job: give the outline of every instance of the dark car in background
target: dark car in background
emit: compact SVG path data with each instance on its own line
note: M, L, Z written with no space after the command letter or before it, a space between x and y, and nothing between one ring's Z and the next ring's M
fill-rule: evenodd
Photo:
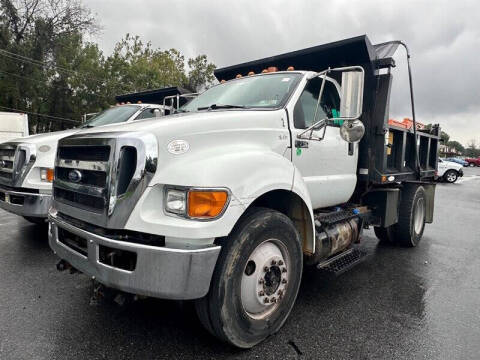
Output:
M453 162L463 165L461 166L469 166L469 163L466 161L460 158L456 158L450 157L452 158L446 158L443 160Z

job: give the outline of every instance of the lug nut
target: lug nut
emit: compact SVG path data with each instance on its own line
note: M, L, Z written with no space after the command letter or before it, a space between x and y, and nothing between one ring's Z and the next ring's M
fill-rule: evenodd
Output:
M264 296L264 291L259 291L258 294L258 296Z
M272 266L274 266L278 263L274 260L272 260L271 263Z
M286 284L287 282L287 280L286 279L282 279L282 284Z
M264 303L269 303L269 299L267 298L265 298L264 301Z
M282 267L282 273L286 273L287 271L288 270L284 267L283 269Z
M280 291L279 289L277 293L280 299L281 296L283 296L283 292L280 288Z
M265 271L263 272L268 272L269 271L269 267L265 266L263 270Z
M269 300L273 303L276 303L277 301L278 300L274 297L273 297Z
M260 278L258 282L260 284L264 284L264 279L262 278Z
M281 266L285 263L281 260L279 260L278 263L279 266Z

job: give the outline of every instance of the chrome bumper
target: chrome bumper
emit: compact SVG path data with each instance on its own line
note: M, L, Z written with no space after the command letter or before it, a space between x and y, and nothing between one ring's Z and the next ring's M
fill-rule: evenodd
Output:
M12 213L22 216L47 218L49 209L52 202L52 196L48 194L29 193L25 192L8 190L0 186L0 208Z
M91 233L71 225L59 218L51 212L49 216L49 244L53 251L61 258L70 263L73 267L94 278L99 282L107 286L131 293L167 299L194 299L204 297L209 290L210 282L221 246L216 246L200 249L188 250L151 246L128 242L114 240ZM99 260L100 246L136 253L136 265L134 270L130 271L104 264ZM59 241L58 228L61 228L86 240L87 246L87 257Z

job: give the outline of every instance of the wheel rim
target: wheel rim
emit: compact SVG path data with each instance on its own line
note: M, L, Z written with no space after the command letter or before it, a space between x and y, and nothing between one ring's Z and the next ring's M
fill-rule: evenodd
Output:
M454 182L455 181L457 177L455 173L453 172L449 172L447 175L447 181L452 182Z
M283 243L276 239L270 239L258 245L250 256L243 272L241 284L241 300L243 308L248 315L255 319L261 319L266 317L276 310L285 296L286 289L289 278L289 272L290 258L287 250Z
M423 198L419 198L417 202L415 207L414 222L414 229L416 234L420 233L424 224L425 210L425 203Z

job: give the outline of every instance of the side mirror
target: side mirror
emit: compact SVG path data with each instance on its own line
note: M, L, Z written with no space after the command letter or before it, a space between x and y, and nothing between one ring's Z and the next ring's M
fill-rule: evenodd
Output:
M360 120L356 119L357 120L348 120L344 122L340 128L340 135L342 139L350 143L355 143L361 140L365 132L365 128L363 124Z
M364 75L363 71L346 71L342 73L341 95L340 112L342 118L353 119L357 119L362 115L364 83Z

